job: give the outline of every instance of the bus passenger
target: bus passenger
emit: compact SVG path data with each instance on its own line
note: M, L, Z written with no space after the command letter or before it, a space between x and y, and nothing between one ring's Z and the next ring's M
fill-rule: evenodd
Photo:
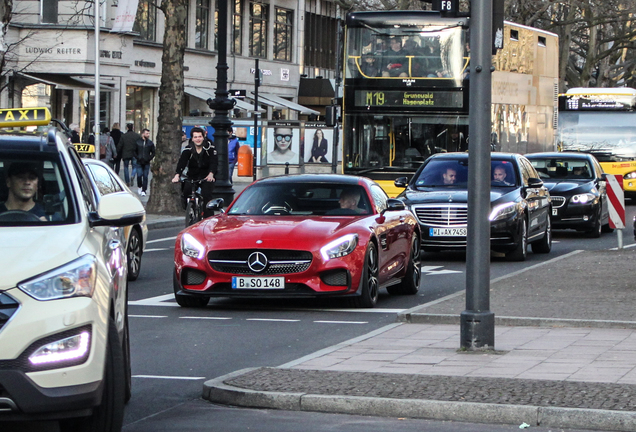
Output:
M406 57L407 53L402 48L402 40L398 37L393 37L391 40L390 47L385 56L384 64L382 70L382 77L407 77L408 67L408 60Z

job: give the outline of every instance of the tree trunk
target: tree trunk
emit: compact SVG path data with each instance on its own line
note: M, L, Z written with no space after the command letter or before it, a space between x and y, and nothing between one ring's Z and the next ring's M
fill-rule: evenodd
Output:
M160 8L164 12L165 20L165 28L163 45L161 85L159 91L159 112L158 121L159 129L156 142L156 155L152 165L152 172L153 176L151 193L147 207L148 213L163 214L182 214L183 210L180 204L180 185L173 184L171 180L174 176L177 162L180 154L182 129L182 102L184 95L184 58L186 43L186 27L187 0L163 0Z
M0 3L0 69L2 72L2 77L6 73L5 68L5 56L7 52L8 48L6 39L6 35L11 18L12 14L12 6L13 0L2 0Z

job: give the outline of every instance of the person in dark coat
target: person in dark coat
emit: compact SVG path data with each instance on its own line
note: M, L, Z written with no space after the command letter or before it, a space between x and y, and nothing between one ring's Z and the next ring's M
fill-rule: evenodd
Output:
M142 137L134 131L134 126L130 122L127 126L127 131L121 138L120 144L122 148L121 153L124 171L124 179L128 186L133 186L133 180L136 174L136 161L135 157L137 146L137 141ZM128 171L129 164L132 165L132 174Z
M147 196L148 180L150 164L155 155L155 144L150 139L150 131L144 128L140 138L137 142L136 152L135 157L137 161L137 183L139 190L139 194L142 196Z
M115 172L119 173L122 157L121 158L122 150L120 145L122 133L120 129L120 125L117 122L113 124L110 134L115 144L117 156L114 158L113 165Z
M205 180L201 186L201 193L203 198L204 218L206 210L205 207L212 198L213 188L218 167L218 156L216 148L213 143L205 138L203 129L198 127L193 127L191 131L191 140L193 145L185 148L182 152L176 168L176 173L172 180L173 183L178 183L185 169L188 169L187 174L189 179L194 180ZM192 184L184 182L182 203L185 209L185 198L191 195L192 191Z

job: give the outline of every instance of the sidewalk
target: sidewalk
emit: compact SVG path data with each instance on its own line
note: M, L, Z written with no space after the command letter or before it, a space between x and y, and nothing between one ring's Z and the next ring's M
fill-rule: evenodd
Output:
M202 397L214 402L241 406L431 419L581 429L636 431L636 328L633 274L636 250L625 249L620 251L575 252L491 282L491 309L496 315L494 351L468 352L460 350L459 313L465 309L464 293L459 293L400 314L396 323L372 333L321 351L276 368L260 368L241 371L205 382Z

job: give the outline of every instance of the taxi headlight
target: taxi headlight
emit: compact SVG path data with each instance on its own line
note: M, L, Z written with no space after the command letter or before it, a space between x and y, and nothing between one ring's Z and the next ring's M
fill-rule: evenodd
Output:
M508 217L516 212L516 203L511 202L496 206L492 209L489 218L490 221L494 221Z
M203 258L205 249L203 245L193 236L191 234L185 233L181 239L181 248L184 255L197 259Z
M591 193L586 193L582 194L578 194L571 197L571 201L572 203L583 204L587 204L587 203L592 201L595 199L595 195Z
M62 338L43 345L37 349L28 357L32 366L37 367L57 366L63 363L70 363L75 364L83 362L88 356L90 349L90 330L85 330L78 334Z
M96 283L97 271L97 265L95 257L90 255L86 255L65 265L49 272L34 279L18 284L18 288L35 299L40 301L82 296L92 297Z
M358 243L358 234L348 234L335 240L322 247L320 250L322 256L325 261L335 258L346 256L354 251Z

